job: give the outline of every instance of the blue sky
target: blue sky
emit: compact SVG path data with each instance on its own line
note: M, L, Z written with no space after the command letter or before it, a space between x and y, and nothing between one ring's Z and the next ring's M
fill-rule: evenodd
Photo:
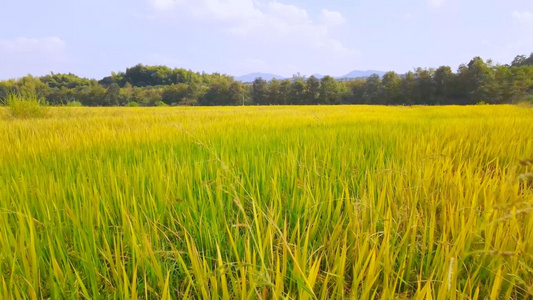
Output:
M38 1L21 0L13 1L3 0L0 24L0 79L20 77L27 74L42 75L52 72L70 72L83 76L98 79L139 63L151 65L160 64L208 72L218 72L237 76L253 72L265 72L288 76L298 73L310 75L314 73L342 75L356 69L392 70L403 73L416 67L436 67L447 64L455 70L460 63L466 63L475 55L501 63L509 63L516 55L533 53L533 0L340 0L336 1L270 0L60 0Z

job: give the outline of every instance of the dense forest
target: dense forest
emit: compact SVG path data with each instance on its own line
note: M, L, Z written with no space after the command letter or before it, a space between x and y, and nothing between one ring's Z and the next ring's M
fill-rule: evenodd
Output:
M475 57L467 64L461 64L455 73L448 65L433 69L418 68L405 74L390 72L381 77L377 75L340 81L328 76L322 78L295 76L291 79L266 81L260 78L249 84L238 82L231 76L216 73L212 74L199 73L179 68L174 69L164 66L145 66L140 64L100 80L81 78L72 74L51 74L40 77L29 76L0 82L0 98L4 98L10 92L27 92L39 95L52 105L119 106L117 105L144 106L175 105L217 105L332 104L434 105L457 104L463 105L485 103L490 104L513 103L521 101L533 101L533 52L529 57L521 55L516 57L510 65L494 65L491 60L485 61L479 57Z

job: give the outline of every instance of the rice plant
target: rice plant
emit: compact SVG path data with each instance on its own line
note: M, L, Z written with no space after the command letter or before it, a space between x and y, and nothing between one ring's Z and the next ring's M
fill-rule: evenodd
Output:
M50 108L49 119L0 120L0 188L0 299L61 299L199 299L391 299L525 299L533 297L533 189L518 178L531 167L525 163L533 155L532 110L524 107L491 105L463 107L391 107L369 106L263 107L75 108Z

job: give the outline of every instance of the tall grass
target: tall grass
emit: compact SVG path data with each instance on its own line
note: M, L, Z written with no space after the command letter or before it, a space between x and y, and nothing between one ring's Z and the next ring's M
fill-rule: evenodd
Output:
M20 92L16 93L9 93L3 101L4 105L8 108L9 115L14 118L38 118L45 117L48 112L46 105L45 100L33 93L25 93Z
M145 299L230 298L366 299L370 298L465 299L529 298L533 296L533 190L517 178L525 171L519 161L533 156L532 110L513 106L442 107L320 107L169 108L164 110L153 108L80 108L74 115L61 108L51 108L50 118L0 122L0 172L0 298L91 298Z

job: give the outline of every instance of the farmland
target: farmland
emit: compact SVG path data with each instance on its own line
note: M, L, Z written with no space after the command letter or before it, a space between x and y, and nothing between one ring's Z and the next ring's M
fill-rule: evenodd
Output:
M0 108L0 298L60 299L65 298L131 298L154 299L195 298L288 298L311 299L345 298L358 299L374 298L465 299L527 298L533 294L533 186L519 179L520 174L531 172L531 166L519 162L533 157L533 109L508 105L483 106L413 107L357 106L272 106L208 108L98 108L72 107L50 108L46 117L22 119L10 117L6 108Z

